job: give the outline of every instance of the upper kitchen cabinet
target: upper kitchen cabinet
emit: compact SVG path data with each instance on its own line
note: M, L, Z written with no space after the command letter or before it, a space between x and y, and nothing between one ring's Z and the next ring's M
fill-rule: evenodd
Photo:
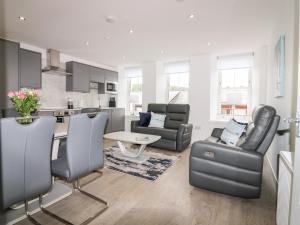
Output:
M0 40L0 86L1 84L0 91L0 109L3 109L12 107L12 105L7 96L8 91L17 91L19 88L19 43L14 42L1 39Z
M118 72L107 70L105 72L105 81L112 82L118 82Z
M104 83L105 81L105 70L103 69L91 66L90 69L90 81L100 83Z
M73 74L68 76L67 75L66 84L66 90L69 91L80 92L84 92L86 93L90 91L90 66L72 61L66 63L66 68L67 72Z
M20 88L28 88L41 89L42 85L42 80L41 75L42 77L41 68L41 53L36 52L24 49L20 49L19 51L19 55L20 83Z

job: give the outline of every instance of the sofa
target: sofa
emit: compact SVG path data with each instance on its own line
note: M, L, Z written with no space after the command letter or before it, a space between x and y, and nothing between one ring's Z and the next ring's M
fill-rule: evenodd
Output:
M259 198L261 193L263 165L264 157L276 133L280 120L280 116L276 115L276 111L273 107L265 105L260 105L254 110L252 118L253 122L249 124L246 129L246 133L241 137L238 145L233 147L222 143L221 138L223 130L218 128L214 129L211 136L205 140L193 143L190 155L189 174L189 181L191 185L212 191L239 197L248 198Z
M193 128L192 124L188 124L190 108L189 104L149 104L147 111L166 115L165 123L164 124L164 128L155 128L139 126L139 121L131 121L131 132L156 135L162 136L160 140L150 145L150 146L173 151L180 152L186 149L189 145L191 141L192 132Z

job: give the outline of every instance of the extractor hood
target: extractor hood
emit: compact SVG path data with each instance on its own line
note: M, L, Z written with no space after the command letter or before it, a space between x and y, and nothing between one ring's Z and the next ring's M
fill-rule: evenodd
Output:
M49 73L61 75L72 75L71 73L67 73L65 68L65 64L61 63L60 60L60 52L56 50L52 49L48 49L47 52L47 57L46 61L47 65L46 67L42 69L42 72L47 73Z

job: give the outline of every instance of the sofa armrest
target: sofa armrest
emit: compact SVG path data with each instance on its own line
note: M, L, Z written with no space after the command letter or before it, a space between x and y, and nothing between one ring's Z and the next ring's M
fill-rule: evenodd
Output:
M139 125L139 120L135 120L131 121L131 131L136 127Z
M179 128L178 129L178 134L181 135L189 133L192 133L193 127L193 125L191 124L180 124Z
M203 141L198 141L193 144L190 157L194 157L212 161L224 164L231 166L240 168L259 172L262 171L263 165L263 155L259 153L250 151L246 151L240 148L236 147L229 146L224 144L220 144Z
M224 130L224 128L214 128L211 135L213 137L220 139Z

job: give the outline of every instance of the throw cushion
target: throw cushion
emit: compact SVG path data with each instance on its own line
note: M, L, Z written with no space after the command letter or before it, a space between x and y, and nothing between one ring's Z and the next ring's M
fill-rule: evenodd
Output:
M236 145L244 131L247 125L248 124L242 123L240 123L233 119L229 121L221 136L221 140L225 142L227 144L232 146L236 146Z
M147 112L145 113L141 112L139 113L140 117L139 126L146 127L148 127L149 124L151 119L151 113Z
M148 127L153 127L162 128L164 127L164 123L165 121L166 115L162 114L158 114L151 112L151 118L150 123Z

